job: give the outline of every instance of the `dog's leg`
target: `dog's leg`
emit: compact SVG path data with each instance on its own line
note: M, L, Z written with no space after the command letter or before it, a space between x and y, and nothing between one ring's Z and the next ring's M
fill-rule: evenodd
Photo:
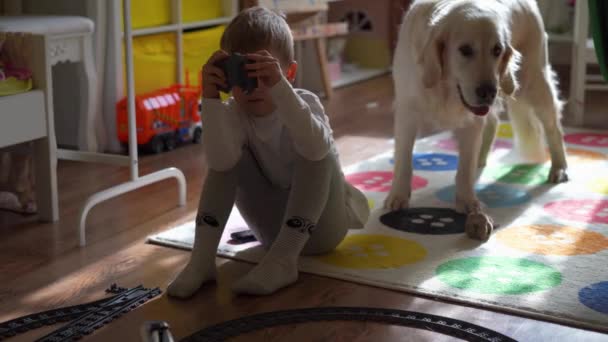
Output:
M560 120L562 104L557 95L557 90L552 77L553 75L549 66L545 73L539 73L534 77L531 88L534 89L534 94L525 98L533 108L536 115L543 127L551 158L552 164L549 175L549 182L554 183L559 183L567 181L568 177L566 172L567 166L566 155L563 138L563 131Z
M493 113L489 113L486 119L486 121L483 129L483 133L480 151L478 163L479 173L485 167L487 162L487 158L491 149L497 132L498 126L498 117Z
M408 106L401 104L397 104L395 110L395 141L394 164L394 177L390 193L386 199L384 205L386 209L396 210L408 207L411 194L412 166L412 160L413 150L418 130L417 123L418 117L417 113L408 113Z
M490 237L493 229L493 222L482 210L482 206L475 193L476 172L478 164L482 135L483 121L479 120L473 124L455 131L455 135L458 141L459 157L458 168L456 178L456 194L455 198L457 210L467 214L467 219L465 225L465 231L470 238L485 241Z

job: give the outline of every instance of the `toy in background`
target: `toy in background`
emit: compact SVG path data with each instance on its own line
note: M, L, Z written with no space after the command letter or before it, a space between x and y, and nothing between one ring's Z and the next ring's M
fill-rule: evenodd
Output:
M388 69L392 61L393 51L401 20L405 11L409 6L410 0L379 0L375 1L359 0L339 0L329 2L328 20L332 22L340 21L349 23L349 37L345 49L345 59L363 68L376 69Z
M35 200L32 147L29 142L0 149L0 209L23 214L33 214L37 212L37 208ZM30 51L25 39L27 34L19 33L0 32L0 96L7 96L32 90L32 73L24 64Z
M199 86L193 87L186 81L186 85L175 84L169 87L135 96L136 118L137 125L136 132L138 145L142 150L156 154L166 151L172 151L179 143L188 142L199 143L202 135L202 126L200 108L201 83L199 78ZM124 147L128 146L128 122L127 101L125 97L116 105L117 117L117 127L118 139ZM186 80L188 80L188 75L186 71Z
M14 212L22 214L33 214L37 212L37 208L35 200L33 161L30 142L22 144L0 149L0 209Z
M24 44L24 33L14 33L0 32L0 96L10 95L28 91L32 89L32 74L30 70L21 64L26 60L27 50L27 44Z

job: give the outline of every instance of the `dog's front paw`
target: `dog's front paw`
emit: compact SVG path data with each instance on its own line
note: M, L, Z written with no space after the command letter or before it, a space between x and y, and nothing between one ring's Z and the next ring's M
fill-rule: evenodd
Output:
M564 167L557 167L553 168L553 166L550 170L548 180L551 183L556 184L568 181L568 176Z
M384 208L394 211L396 210L408 208L409 204L409 191L402 192L391 190L388 196L384 202Z
M463 213L467 213L480 212L484 209L484 205L478 200L476 196L462 196L457 194L456 196L455 203L456 211Z
M493 223L490 217L481 212L473 212L468 214L465 224L465 231L468 237L472 239L483 241L487 241L491 235L493 231Z

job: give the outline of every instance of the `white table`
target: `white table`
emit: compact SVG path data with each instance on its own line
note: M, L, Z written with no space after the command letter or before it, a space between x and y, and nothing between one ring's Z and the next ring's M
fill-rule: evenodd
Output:
M80 151L97 152L97 142L95 126L95 120L97 100L97 78L92 43L92 36L94 29L94 24L89 18L76 16L52 16L20 15L18 16L0 16L0 32L25 32L47 36L47 44L48 50L46 63L52 67L58 63L67 62L79 63L81 69L79 79L74 82L74 95L80 104L78 132L78 147ZM53 97L52 83L47 84L46 94Z
M26 44L30 45L31 56L29 56L28 64L33 72L33 90L25 93L0 97L0 148L30 141L34 141L34 155L36 186L36 196L39 218L44 221L57 221L59 217L56 171L57 163L52 106L52 98L45 93L47 86L51 81L49 64L45 63L48 49L46 40L44 36L31 36L26 39Z

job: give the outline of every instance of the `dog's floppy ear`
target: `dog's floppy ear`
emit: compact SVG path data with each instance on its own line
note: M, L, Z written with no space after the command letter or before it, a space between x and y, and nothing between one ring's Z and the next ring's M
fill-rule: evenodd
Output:
M518 87L518 83L516 78L515 73L518 67L519 53L515 50L509 45L507 45L499 65L500 85L502 92L509 96L513 95Z
M425 43L423 48L418 56L418 63L422 68L422 79L423 83L426 88L431 88L437 84L443 77L445 72L445 62L443 57L445 48L445 38L443 33L440 29L437 24L430 31L429 38Z

